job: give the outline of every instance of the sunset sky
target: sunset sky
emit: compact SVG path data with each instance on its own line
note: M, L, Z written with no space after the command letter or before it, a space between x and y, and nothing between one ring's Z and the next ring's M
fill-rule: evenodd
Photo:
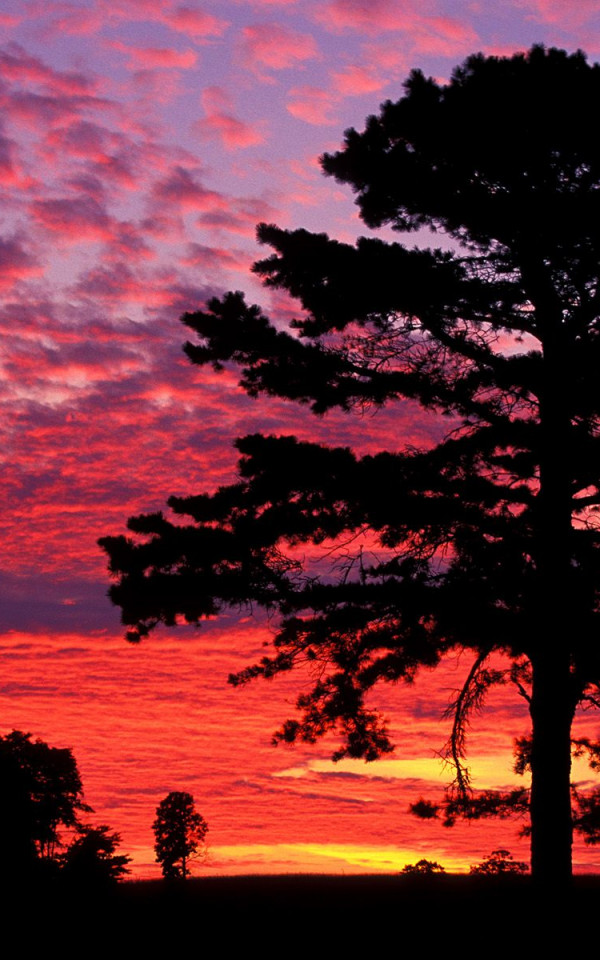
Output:
M293 305L280 294L263 290L248 268L263 253L254 239L258 221L325 232L347 241L368 232L358 217L351 193L320 173L318 155L338 148L345 128L362 125L384 99L398 99L410 68L419 67L442 82L470 52L509 55L539 42L600 58L600 8L597 0L472 0L217 0L179 4L176 0L2 0L0 7L0 208L2 543L0 570L0 733L22 728L56 746L72 746L96 821L122 833L122 851L134 857L134 876L154 876L151 825L157 803L171 790L189 790L209 826L212 873L394 870L425 856L462 871L500 845L526 859L527 846L514 823L471 824L448 829L410 817L407 804L421 796L437 798L448 776L438 757L450 730L441 713L470 665L466 656L422 677L412 688L385 688L372 699L389 718L398 751L382 763L330 762L332 743L300 748L271 747L270 735L292 711L302 679L294 676L233 690L226 677L258 656L270 634L267 623L231 615L195 630L158 631L136 648L124 642L118 611L106 598L109 580L97 537L123 532L128 515L162 509L168 496L206 491L235 478L234 438L258 430L347 444L362 452L428 442L433 425L407 404L362 416L335 413L320 421L285 401L250 400L237 389L235 376L192 367L180 349L188 334L178 317L231 288L243 290L275 317L290 317ZM474 786L500 788L518 782L511 769L512 738L527 731L526 703L502 687L471 729ZM600 870L600 852L576 842L575 869ZM597 736L595 718L581 717L576 728ZM588 768L576 767L575 779L588 780Z

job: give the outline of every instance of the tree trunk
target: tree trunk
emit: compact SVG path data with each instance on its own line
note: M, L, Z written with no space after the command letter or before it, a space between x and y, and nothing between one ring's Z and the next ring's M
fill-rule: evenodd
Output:
M545 885L564 886L570 881L572 869L572 827L570 781L571 759L571 728L574 711L571 689L568 655L559 656L549 643L548 653L537 657L533 664L532 698L530 708L533 734L531 764L532 777L531 798L531 867L533 879Z
M543 361L540 400L540 486L537 499L537 523L535 556L537 571L537 589L534 608L535 621L531 660L533 671L530 711L532 720L531 859L532 876L540 883L558 885L569 883L572 871L572 823L570 781L571 759L571 732L575 703L570 651L571 624L570 597L572 532L571 505L571 423L569 411L569 382L570 370L568 342L555 294L547 294L548 300L537 313L543 335ZM548 276L548 292L553 287Z

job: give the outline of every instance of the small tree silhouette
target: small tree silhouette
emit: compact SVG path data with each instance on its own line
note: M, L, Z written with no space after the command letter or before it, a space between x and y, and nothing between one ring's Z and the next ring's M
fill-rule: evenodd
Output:
M186 879L189 874L189 859L194 858L205 858L206 854L205 838L209 828L202 816L195 811L193 796L189 793L175 791L168 794L159 804L156 811L156 818L153 825L156 859L161 865L163 876L167 879Z
M505 849L499 849L484 857L483 861L476 865L471 865L470 870L471 874L490 876L494 876L510 874L523 874L527 872L528 868L527 863L520 861L514 861L510 852Z

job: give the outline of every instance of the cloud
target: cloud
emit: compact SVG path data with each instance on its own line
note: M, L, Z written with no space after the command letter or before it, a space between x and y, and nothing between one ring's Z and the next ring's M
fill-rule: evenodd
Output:
M64 3L56 4L54 9L47 3L47 14L49 18L44 24L42 31L44 38L49 40L57 35L90 36L99 32L107 21L106 12L97 5L91 9ZM40 3L40 15L43 16L46 11L42 11Z
M337 103L336 97L324 89L308 85L292 88L289 93L290 99L287 105L287 110L295 117L313 125L321 126L334 124L338 122L333 112Z
M280 220L279 212L268 202L259 198L232 198L223 208L201 214L198 220L199 225L228 230L232 232L251 237L255 236L257 222L272 222Z
M73 289L77 295L106 303L124 304L138 303L144 306L163 306L173 303L173 294L168 285L176 278L173 272L160 274L156 272L149 276L134 270L130 264L123 260L118 260L113 263L105 263L82 274Z
M40 263L26 248L22 237L14 236L0 239L0 290L4 293L12 289L19 280L40 274L42 270Z
M196 128L202 137L220 139L224 147L229 150L245 148L264 142L263 134L233 114L231 107L231 101L222 87L212 86L204 89L201 100L206 116L196 124Z
M0 184L7 186L16 186L19 182L23 180L23 176L17 165L18 145L15 140L2 134L0 126Z
M77 243L84 241L109 240L112 235L113 222L99 201L91 195L34 201L31 205L30 212L36 222L48 230L61 235L62 242Z
M0 51L0 72L3 79L38 85L54 93L74 95L88 95L97 88L98 80L90 75L79 71L57 71L50 67L38 58L28 54L20 45L11 43Z
M430 17L415 25L412 37L415 52L435 56L454 57L472 53L479 41L478 35L471 25L448 17Z
M597 0L580 0L576 3L566 6L563 0L516 0L513 5L521 9L530 10L535 19L539 22L550 24L558 24L565 23L567 27L580 26L593 18L597 17L599 12Z
M17 122L22 121L37 129L45 128L51 124L67 121L75 115L83 108L87 106L102 106L101 102L91 97L73 97L65 95L39 94L33 91L17 91L0 98L5 117Z
M325 28L335 32L351 31L370 36L391 32L403 34L406 42L413 48L410 54L421 53L437 56L456 56L471 52L478 41L477 33L467 20L430 12L431 8L412 0L329 0L318 8L316 18Z
M298 3L300 0L235 0L233 1L239 4L244 4L257 7L290 7Z
M184 209L208 210L223 209L227 207L227 199L220 193L215 191L207 190L197 178L197 172L188 169L180 165L175 165L171 170L168 176L157 182L152 189L152 194L155 200L161 203L175 204Z
M221 36L228 26L228 21L195 7L184 5L174 6L171 0L161 0L160 4L152 0L122 0L117 4L107 0L96 0L92 8L83 8L78 5L61 2L53 5L48 2L38 5L38 15L50 18L44 31L48 37L62 32L74 35L90 35L98 32L108 23L130 22L159 23L176 32L184 33L198 42L211 37Z
M327 28L336 31L351 30L362 33L370 34L393 30L402 30L411 25L418 14L420 5L413 2L401 0L328 0L320 5L315 15L317 20Z
M221 36L229 25L228 21L219 18L200 9L186 6L179 6L173 10L164 14L163 22L172 29L190 35L197 40L207 37ZM152 2L152 7L156 10L156 3Z
M189 69L197 64L198 54L191 49L181 51L167 47L141 47L129 46L118 41L111 41L110 46L114 49L128 56L130 69L152 69L156 68L169 69Z
M319 57L319 50L313 35L299 32L275 23L261 23L242 28L241 34L241 47L243 60L249 68L260 71L260 67L271 70L279 70L297 67L306 61Z
M228 247L224 248L212 247L194 242L188 244L187 251L181 262L184 266L201 267L206 270L216 269L239 270L249 269L252 261L248 253Z
M380 90L387 82L377 75L376 68L353 65L332 74L333 85L340 94L345 96L350 95L359 95L374 92Z
M125 221L115 225L113 234L104 249L103 256L111 261L127 258L128 262L153 259L157 256L155 252L147 243L140 225Z

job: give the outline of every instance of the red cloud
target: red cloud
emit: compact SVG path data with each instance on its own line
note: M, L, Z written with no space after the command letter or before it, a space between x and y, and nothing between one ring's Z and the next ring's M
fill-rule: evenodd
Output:
M201 98L206 117L198 122L196 126L201 135L208 138L215 137L220 138L225 148L230 150L252 146L265 141L260 132L242 121L232 113L230 99L222 88L213 86L205 89Z
M287 110L295 117L313 125L331 125L338 122L332 111L335 105L335 99L330 93L323 89L307 85L290 90L291 99L287 106Z
M305 61L319 56L318 46L312 35L298 32L274 23L264 23L242 28L242 51L244 60L250 67L259 66L277 70L294 67Z

